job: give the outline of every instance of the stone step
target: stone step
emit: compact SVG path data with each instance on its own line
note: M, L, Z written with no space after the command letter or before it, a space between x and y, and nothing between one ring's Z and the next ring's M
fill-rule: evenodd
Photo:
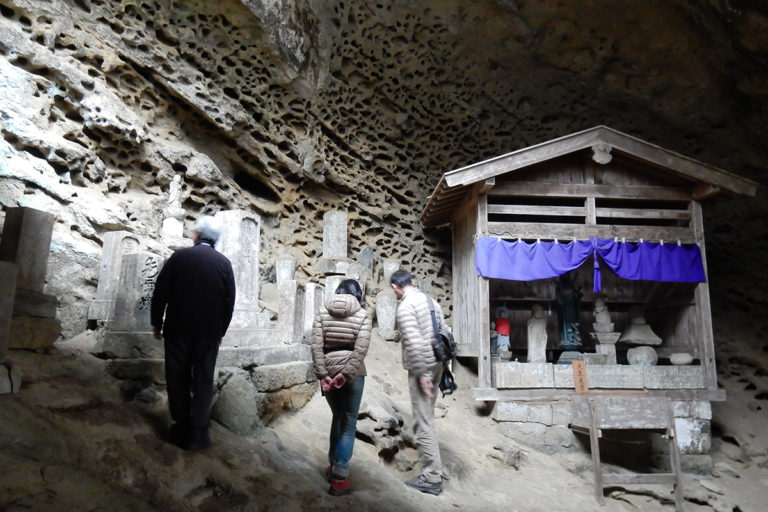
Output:
M298 385L312 382L316 380L313 363L310 361L298 361L254 367L251 371L251 379L257 391L262 392L272 392Z
M292 345L278 345L259 347L233 347L221 345L217 361L217 367L233 366L243 368L254 366L260 366L273 365L299 361L303 362L312 361L310 346L305 344L296 344Z

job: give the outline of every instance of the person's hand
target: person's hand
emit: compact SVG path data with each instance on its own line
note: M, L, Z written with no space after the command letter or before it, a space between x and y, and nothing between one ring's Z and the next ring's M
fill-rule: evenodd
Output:
M434 390L434 385L431 380L431 379L426 376L420 376L419 379L419 384L422 391L427 397L432 398L434 397L433 388Z
M346 378L344 375L340 373L334 377L332 382L333 386L337 389L341 388L346 382Z
M153 337L157 340L162 340L161 329L161 327L157 326L153 326Z
M321 389L324 393L328 391L332 388L333 382L332 378L330 376L326 376L320 381Z

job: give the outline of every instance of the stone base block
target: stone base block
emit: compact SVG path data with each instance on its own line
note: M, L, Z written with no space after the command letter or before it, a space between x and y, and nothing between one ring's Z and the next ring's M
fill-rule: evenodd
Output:
M500 402L495 405L492 416L495 421L504 422L510 421L515 422L538 423L549 426L553 424L553 412L552 405L548 403L510 402Z
M272 365L299 361L308 362L312 361L310 345L299 344L301 345L282 345L270 347L261 347L257 348L247 347L237 347L221 346L219 352L217 362L217 367L230 367L249 368L255 366Z
M513 422L506 422L499 425L502 433L514 441L534 448L539 451L550 454L562 452L563 449L577 448L575 435L566 426L548 426L537 423Z
M597 353L606 355L606 363L604 364L609 364L613 365L617 364L616 349L615 344L597 344L595 348Z
M492 363L494 385L498 388L531 388L554 387L553 365L550 363L523 363L499 361Z
M42 318L30 316L20 316L14 315L11 320L11 327L9 337L8 348L13 349L25 349L41 351L52 346L54 342L58 339L61 333L61 324L59 320L54 318Z
M21 387L22 374L18 367L14 366L9 362L0 363L0 395L3 394L18 393Z
M644 387L648 389L695 389L704 387L704 375L702 366L645 366L643 370L644 374Z
M256 367L251 370L251 379L257 391L264 392L269 392L287 388L300 384L308 383L316 380L313 364L312 362L292 362L273 365L269 365Z
M320 272L324 275L346 275L353 261L347 258L320 258L318 262Z
M643 389L643 367L623 365L607 365L588 365L586 369L587 371L587 381L590 389L597 388L620 389ZM554 372L555 387L562 388L574 388L573 369L571 365L555 365Z
M589 365L603 365L608 364L608 357L606 354L598 353L583 353L582 356L583 360Z
M124 380L133 380L150 381L156 384L165 384L165 380L164 359L114 359L109 361L106 366L107 372L117 379Z

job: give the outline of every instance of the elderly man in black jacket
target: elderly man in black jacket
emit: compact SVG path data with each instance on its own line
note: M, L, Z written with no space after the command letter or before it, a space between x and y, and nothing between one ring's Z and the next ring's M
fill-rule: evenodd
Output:
M151 320L155 339L164 339L166 380L170 413L174 423L171 427L171 438L174 443L187 450L199 450L209 446L210 407L213 396L213 377L219 346L232 318L235 298L235 283L231 262L223 255L215 250L214 246L220 235L220 228L213 216L204 216L197 221L193 247L178 250L168 259L157 278L151 304Z

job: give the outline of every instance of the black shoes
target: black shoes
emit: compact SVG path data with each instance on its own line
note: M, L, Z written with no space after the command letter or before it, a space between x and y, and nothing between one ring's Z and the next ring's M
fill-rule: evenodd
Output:
M169 437L170 442L182 449L189 451L198 451L209 447L211 442L207 431L203 432L198 431L198 429L194 429L183 423L175 423L170 426Z

